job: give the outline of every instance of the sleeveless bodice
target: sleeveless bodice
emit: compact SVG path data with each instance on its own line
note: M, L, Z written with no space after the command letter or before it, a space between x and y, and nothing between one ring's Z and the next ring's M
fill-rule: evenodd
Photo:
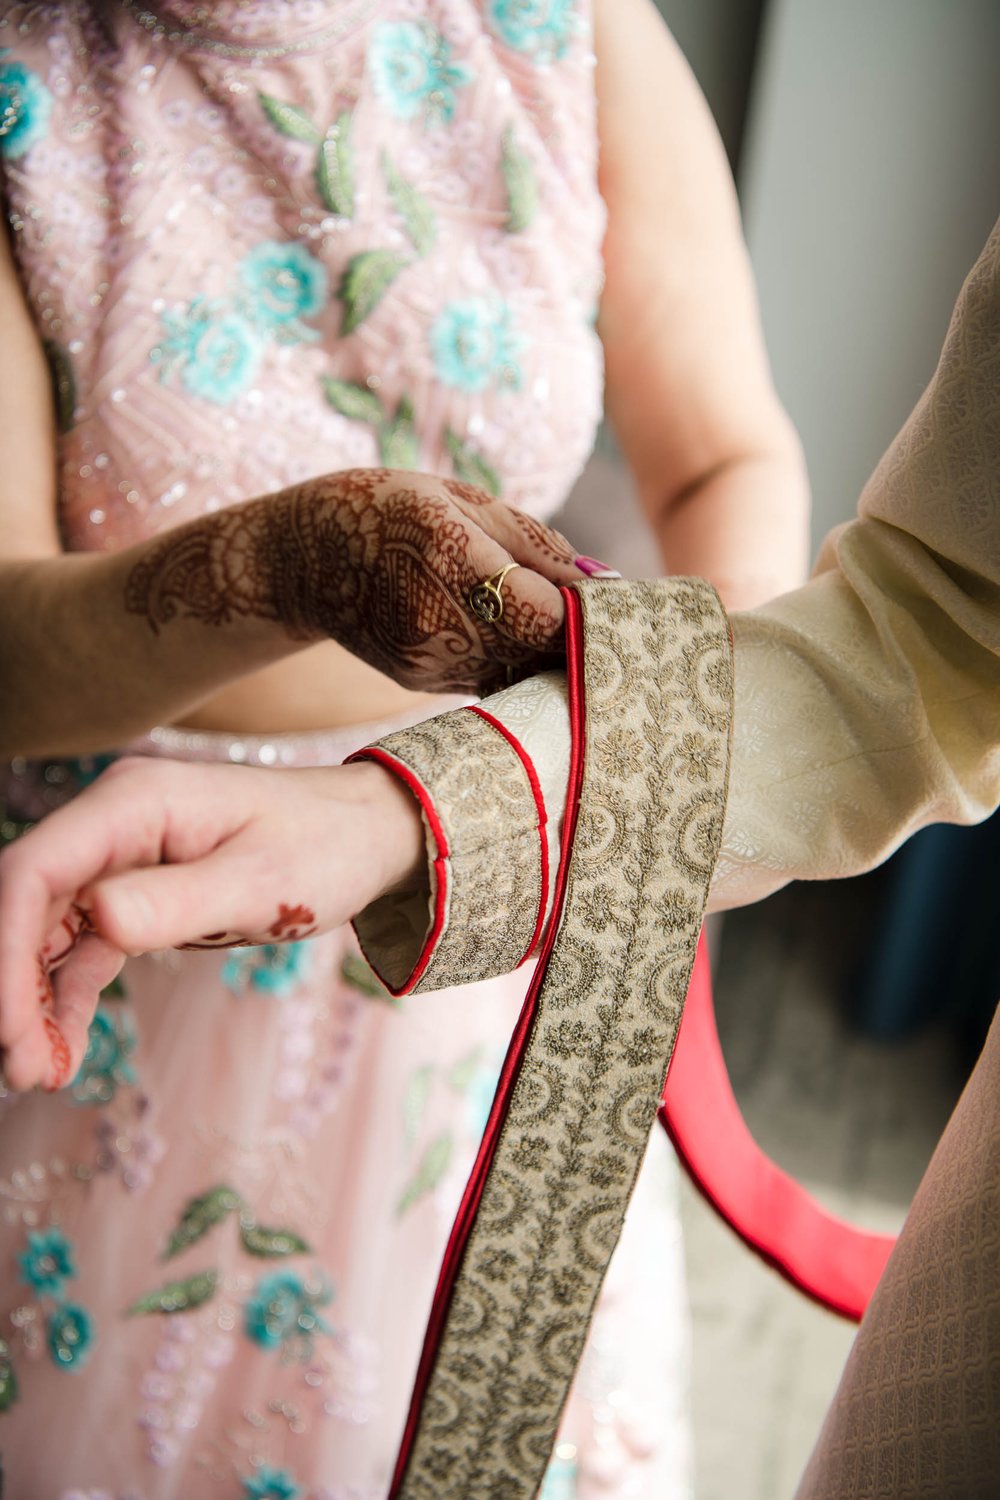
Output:
M118 548L180 521L331 469L380 463L458 474L543 517L560 503L589 450L600 408L600 351L593 324L600 283L603 214L597 184L590 19L576 0L526 6L510 0L331 0L146 6L83 0L63 5L14 5L0 34L0 152L18 266L52 366L59 422L60 516L65 545L73 549Z

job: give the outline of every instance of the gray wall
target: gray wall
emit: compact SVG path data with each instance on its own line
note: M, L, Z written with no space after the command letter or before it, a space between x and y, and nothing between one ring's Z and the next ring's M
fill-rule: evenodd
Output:
M741 189L746 230L759 284L765 329L779 390L803 438L815 495L814 539L851 513L864 481L930 377L958 288L1000 211L1000 3L984 0L771 0L765 19L742 158Z
M746 114L753 82L754 64L761 21L767 0L655 0L688 61L712 109L734 171L738 170Z

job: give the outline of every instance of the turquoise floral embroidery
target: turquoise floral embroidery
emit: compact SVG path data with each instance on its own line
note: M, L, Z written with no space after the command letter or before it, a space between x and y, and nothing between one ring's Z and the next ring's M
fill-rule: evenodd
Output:
M278 1470L265 1465L259 1469L253 1477L242 1477L243 1491L242 1500L296 1500L303 1493L300 1487L286 1470Z
M222 982L235 994L240 995L249 988L280 997L293 989L303 980L308 968L311 953L307 941L272 944L235 951L222 966Z
M63 1300L65 1283L78 1275L71 1243L59 1228L54 1227L46 1230L27 1232L27 1249L17 1257L21 1280L30 1287L38 1298L52 1299L46 1322L49 1353L54 1363L61 1369L76 1370L85 1362L94 1338L93 1322L85 1309L76 1304ZM6 1348L0 1363L1 1398L9 1405L17 1397L16 1381Z
M481 1140L492 1108L499 1078L501 1062L491 1064L483 1063L478 1064L468 1087L466 1095L466 1119L468 1132L473 1139Z
M519 390L523 376L516 358L528 342L512 330L510 310L505 302L495 303L479 297L449 302L434 323L429 335L435 371L444 384L471 393L480 393L492 384L500 384Z
M526 54L536 63L549 64L565 55L572 34L579 29L579 19L576 13L576 0L490 0L488 11L489 23L496 34L508 47Z
M239 270L240 287L232 300L197 297L184 309L162 314L163 338L150 352L150 360L161 365L161 379L165 381L179 368L182 382L190 394L220 405L230 404L253 384L267 341L272 339L288 345L319 337L301 321L320 312L328 296L327 270L303 245L266 240L244 257Z
M549 1464L542 1487L537 1500L575 1500L577 1492L577 1462L554 1458Z
M259 333L241 313L218 301L197 296L184 311L163 313L162 320L165 336L151 353L151 360L161 363L161 379L165 380L179 366L183 384L190 394L220 405L228 404L248 389L257 373L263 346Z
M61 1368L68 1370L77 1370L86 1362L94 1336L92 1319L85 1309L75 1304L65 1303L57 1307L49 1317L47 1330L49 1351L54 1362Z
M261 1279L244 1307L244 1325L247 1336L261 1347L270 1350L281 1349L290 1354L308 1357L315 1334L330 1334L332 1330L316 1309L332 1301L332 1290L327 1283L308 1284L294 1271L279 1271Z
M314 316L321 311L329 293L326 268L303 246L296 243L264 242L245 257L240 268L240 277L253 316L259 328L274 335L283 342L313 340L319 336L315 330L304 327L300 319Z
M18 1256L21 1278L36 1294L60 1297L66 1280L77 1275L70 1243L58 1227L47 1230L28 1232L28 1249Z
M130 1018L118 1006L108 1007L100 1004L90 1025L87 1048L80 1068L72 1084L73 1093L78 1102L89 1104L104 1104L112 1100L121 1085L135 1083L135 1073L130 1061L136 1045L136 1037Z
M18 61L0 63L0 155L12 160L19 158L47 134L53 104L53 95L37 75ZM5 56L9 49L3 49L0 56Z
M376 28L369 55L369 59L376 92L398 119L410 120L422 115L428 120L452 121L456 106L456 90L471 81L471 73L464 65L451 61L451 45L429 24L416 22L386 22Z

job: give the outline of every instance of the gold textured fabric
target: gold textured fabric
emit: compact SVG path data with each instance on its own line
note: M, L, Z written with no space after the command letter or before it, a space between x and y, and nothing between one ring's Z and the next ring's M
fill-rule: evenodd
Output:
M485 978L511 972L525 956L541 901L541 861L536 800L525 767L511 746L489 722L464 709L384 737L377 745L386 764L408 770L411 786L423 796L429 858L428 893L394 893L369 906L354 922L360 943L391 990L432 991L467 982L472 973ZM408 983L425 940L433 938L436 921L442 930L418 983ZM433 803L433 818L428 818L426 808Z
M714 591L703 582L679 579L657 584L587 584L578 591L584 620L582 762L578 823L568 859L562 920L537 998L537 1008L440 1339L401 1493L405 1500L530 1500L541 1482L596 1299L615 1244L655 1116L685 997L723 821L732 695L728 624ZM468 766L440 753L439 729L404 730L381 743L418 778L451 828L466 805ZM491 971L501 959L486 919L478 923L475 952L462 933L443 932L434 959L439 984ZM510 947L510 913L498 903L498 891L479 887L500 942ZM451 899L452 920L464 901L456 888ZM521 935L531 938L527 910Z

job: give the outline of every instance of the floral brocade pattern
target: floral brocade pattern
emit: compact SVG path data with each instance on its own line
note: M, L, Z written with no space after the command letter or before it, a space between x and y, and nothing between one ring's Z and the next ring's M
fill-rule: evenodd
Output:
M458 976L493 977L511 972L526 956L539 912L541 896L541 844L536 803L524 766L495 728L475 714L461 711L385 738L378 747L414 771L422 785L428 788L441 821L448 850L446 884L448 938L440 954L435 953L412 993L434 991L463 981ZM367 932L379 929L383 908L394 903L392 897L372 904L355 922L363 947ZM382 966L388 980L397 988L409 978L403 967L398 971ZM435 904L440 873L435 869L430 903Z
M713 589L700 581L680 579L660 584L592 584L579 590L585 626L583 771L577 835L569 864L564 914L538 1001L538 1009L450 1305L401 1494L408 1500L462 1500L476 1493L530 1500L541 1482L596 1298L618 1237L655 1115L681 1014L722 829L732 708L732 672L728 623ZM385 743L428 789L443 820L462 800L460 765L470 758L480 730L472 714L453 716L446 757L439 754L438 726L401 732ZM495 864L487 862L467 894L456 888L450 902L468 927L481 917L476 974L508 961L490 948L487 909L511 952L518 940L496 924ZM480 794L485 818L494 820L493 840L476 831L479 850L501 845L507 864L526 876L533 866L522 837L531 816ZM467 978L473 954L460 927L437 944L432 969L439 986L459 972ZM522 942L530 936L530 918L522 911ZM507 743L497 738L510 763L520 764Z

